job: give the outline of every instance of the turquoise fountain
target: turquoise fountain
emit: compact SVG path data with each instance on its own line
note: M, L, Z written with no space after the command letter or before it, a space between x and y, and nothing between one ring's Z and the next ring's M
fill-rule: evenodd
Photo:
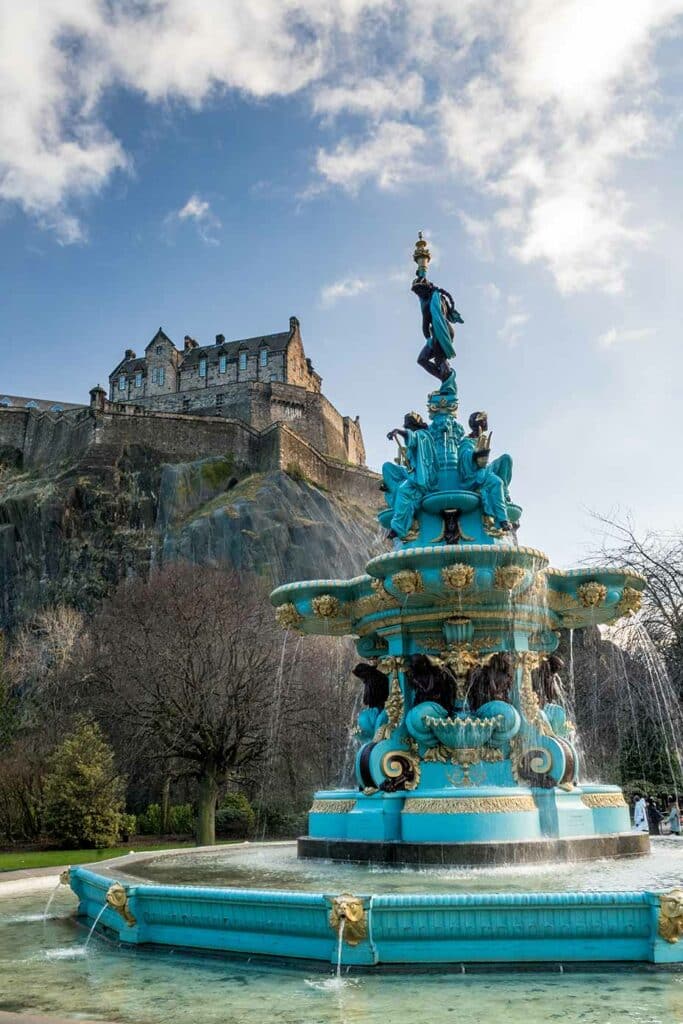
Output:
M385 966L462 968L467 964L642 962L683 963L683 898L674 858L655 871L648 836L632 831L628 809L619 787L582 781L580 758L559 672L558 630L612 622L639 609L645 579L627 569L555 570L541 551L518 544L522 509L511 500L512 460L506 453L492 459L488 416L481 409L468 416L468 430L459 422L457 381L452 367L454 324L463 322L449 294L428 281L429 249L421 235L413 253L418 270L412 288L420 302L424 342L417 362L439 381L427 400L428 423L414 411L388 436L398 442L398 458L382 468L386 507L378 516L392 549L368 561L365 574L350 580L313 580L282 585L270 595L279 623L290 631L354 637L361 660L353 672L363 684L363 708L358 717L354 788L316 792L296 859L282 847L253 846L163 855L144 854L71 870L64 879L79 897L79 915L125 944L182 948L371 968ZM622 863L627 869L613 892L600 884ZM519 891L519 871L532 872L528 891ZM602 860L582 877L576 861Z
M631 855L648 852L649 837L631 832L629 810L618 787L582 784L573 727L563 701L556 654L560 629L613 622L639 607L644 579L633 571L552 569L542 551L517 544L522 509L510 500L512 460L506 453L492 460L487 413L478 410L469 417L469 432L459 423L456 375L447 359L453 355L453 323L462 322L449 294L428 281L429 248L420 235L413 255L418 267L413 289L420 300L426 344L417 361L442 382L428 397L429 426L415 411L406 415L403 428L389 432L399 443L399 459L382 467L386 507L378 516L395 548L369 561L366 574L354 579L304 581L279 587L271 596L281 625L301 632L355 636L358 653L368 661L355 670L365 683L365 707L359 715L357 733L362 742L356 760L357 790L317 792L310 815L309 835L299 841L300 856L411 864L486 864Z

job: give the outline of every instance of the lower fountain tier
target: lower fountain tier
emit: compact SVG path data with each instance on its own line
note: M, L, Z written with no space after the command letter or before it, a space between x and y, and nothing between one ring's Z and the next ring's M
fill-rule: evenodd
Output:
M407 792L365 794L349 790L317 792L309 816L309 834L299 840L299 856L379 863L487 865L641 855L649 851L649 836L632 832L628 808L618 787L585 785L568 790L515 787L467 787Z

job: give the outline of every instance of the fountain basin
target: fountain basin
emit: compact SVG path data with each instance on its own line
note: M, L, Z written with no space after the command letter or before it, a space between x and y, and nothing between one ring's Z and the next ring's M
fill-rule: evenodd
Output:
M342 965L370 969L393 965L411 968L464 963L631 962L666 964L683 963L683 943L668 942L658 934L661 894L656 891L584 892L372 892L373 875L366 872L358 876L359 890L343 899L354 901L360 920L356 929L342 943ZM336 962L338 943L338 891L310 892L149 883L134 875L154 859L146 853L124 869L119 860L70 869L70 886L79 898L79 915L92 922L102 909L112 882L119 882L126 895L126 914L107 905L99 925L125 945L182 948L229 954L256 955L288 960ZM202 854L197 854L199 874ZM420 873L415 871L416 888Z

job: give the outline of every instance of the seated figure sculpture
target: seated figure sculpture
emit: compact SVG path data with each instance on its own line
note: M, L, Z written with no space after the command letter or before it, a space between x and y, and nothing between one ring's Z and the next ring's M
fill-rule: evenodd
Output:
M412 412L405 415L403 428L396 428L387 434L389 441L401 436L406 444L402 452L403 464L385 463L382 468L383 487L387 495L387 500L393 511L388 537L405 539L411 530L415 513L419 508L425 495L436 488L438 480L438 469L434 441L426 423L418 413Z
M508 488L512 474L512 457L504 453L489 464L491 434L487 434L488 428L487 412L478 411L471 414L468 421L471 432L461 440L458 449L458 470L461 484L465 489L477 491L481 497L484 519L488 526L507 533L512 530L512 525L508 519L506 502L510 500Z
M363 683L363 704L367 707L381 710L385 705L389 692L389 685L388 676L379 670L374 662L361 662L352 670L352 674Z
M406 674L415 691L416 703L424 701L434 702L442 706L449 713L455 700L456 682L454 675L448 667L424 654L418 653L410 656Z

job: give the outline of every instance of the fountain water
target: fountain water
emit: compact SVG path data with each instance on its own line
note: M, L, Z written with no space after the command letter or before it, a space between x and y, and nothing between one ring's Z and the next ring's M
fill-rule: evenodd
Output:
M363 675L365 706L357 716L361 744L354 761L355 786L315 793L307 833L297 843L304 884L252 888L201 884L211 878L210 860L197 859L188 878L172 876L170 884L137 878L135 864L73 869L71 881L84 915L95 918L113 877L125 878L113 901L121 942L185 946L326 961L337 966L465 964L473 962L683 961L683 949L672 936L683 932L683 889L665 896L625 881L619 891L595 891L595 885L567 887L551 868L551 892L532 875L530 890L481 891L472 870L511 864L526 872L530 864L642 855L649 851L649 836L632 833L628 808L619 787L581 781L581 762L553 658L561 630L611 623L638 610L645 579L629 569L554 570L542 551L515 543L522 510L508 497L513 463L506 454L491 461L487 416L481 412L471 415L469 436L459 422L456 375L437 351L449 352L449 317L457 316L446 296L426 280L426 243L421 238L415 250L419 276L414 284L431 334L431 357L419 356L442 381L428 397L429 427L416 412L405 415L401 463L383 466L387 506L377 517L395 540L392 550L369 559L365 574L349 580L308 580L280 586L270 595L279 621L289 632L354 637L358 654L370 664ZM451 879L419 871L382 893L376 865L465 870L465 881L457 888ZM312 864L319 858L374 866L353 869L355 894L332 895L340 881ZM275 691L285 687L284 656ZM267 886L277 873L263 869ZM569 689L574 696L572 652ZM277 712L270 725L277 735Z
M101 918L107 908L106 902L101 908L94 919L84 945L84 952L87 952L88 947L92 937Z

